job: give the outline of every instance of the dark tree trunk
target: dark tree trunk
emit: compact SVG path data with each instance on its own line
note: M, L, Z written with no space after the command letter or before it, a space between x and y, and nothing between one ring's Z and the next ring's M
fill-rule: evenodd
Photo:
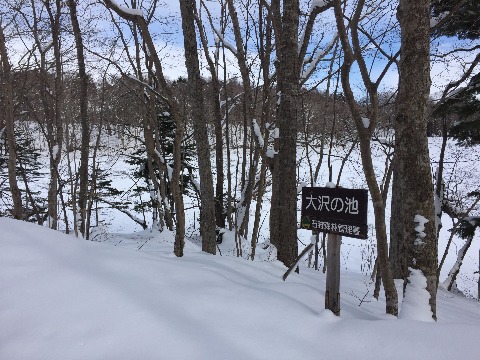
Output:
M277 119L279 130L279 151L274 170L275 174L272 180L276 182L272 187L272 209L271 216L275 217L271 223L271 241L277 248L278 259L288 267L294 262L298 254L297 231L297 220L296 165L296 141L298 116L299 75L298 42L299 0L284 0L283 5L283 16L280 17L280 9L279 5L274 16L278 20L273 22L277 24L281 18L281 31L275 31L279 36L277 50L277 58L279 62L277 69L277 91L280 100L277 112Z
M378 263L381 270L381 275L384 286L386 299L386 312L393 315L398 316L398 297L388 257L388 246L386 228L384 194L378 184L372 158L371 147L372 132L376 125L378 117L378 84L371 81L360 43L359 38L358 26L365 1L359 0L350 24L351 32L351 46L344 22L341 0L334 0L334 8L337 26L344 53L343 63L341 67L341 80L344 93L358 132L360 144L360 150L363 169L373 204L375 219L375 225L377 241ZM351 76L350 72L354 61L358 62L363 82L368 92L370 102L368 111L369 125L365 127L358 104L355 100L351 87L350 80Z
M23 214L22 203L20 190L17 183L16 166L16 153L14 129L14 120L13 87L13 82L11 68L10 64L8 60L8 55L6 47L6 42L1 22L0 23L0 44L1 70L4 80L4 98L5 122L8 152L9 152L8 163L8 171L9 185L13 203L13 207L12 214L15 219L23 219Z
M51 222L49 226L53 229L57 229L58 217L58 200L59 186L58 188L59 174L58 169L61 157L63 138L63 127L61 115L61 105L63 88L62 83L62 66L61 59L60 28L61 4L60 0L55 0L56 6L54 14L52 11L49 2L46 2L47 11L49 15L52 32L52 42L54 51L55 65L55 75L54 86L55 90L54 99L53 116L47 120L51 124L48 127L51 151L50 166L50 181L48 193L48 214Z
M402 235L395 241L403 243L403 247L406 251L406 264L407 268L420 269L427 280L427 289L430 294L430 304L433 318L436 319L436 297L437 243L435 222L433 190L427 134L428 105L430 90L430 31L429 0L400 0L397 16L401 27L401 54L399 66L399 88L396 104L395 133L395 149L396 163L394 169L394 173L396 185L394 198L401 203L393 221L394 230ZM421 236L415 228L419 224L414 220L417 215L424 217L428 222L423 230L425 236Z
M391 209L390 232L390 244L389 257L391 264L393 275L395 279L405 279L407 276L407 259L405 245L405 241L403 238L403 230L400 221L398 221L401 213L401 198L399 198L400 193L398 188L399 182L396 175L398 171L396 168L396 156L394 156L393 163L393 173L392 190Z
M241 182L242 195L242 199L237 210L237 230L238 235L246 237L248 233L248 228L250 212L250 206L252 201L259 156L257 149L255 149L254 160L252 160L252 153L250 153L250 163L247 168L247 160L248 128L251 128L252 123L254 116L254 100L250 77L250 71L247 64L246 51L246 46L243 42L242 34L237 14L233 0L227 0L229 13L232 22L237 53L236 56L241 76L244 91L243 102L243 113L244 117L243 130L243 156ZM239 224L238 220L242 220ZM238 215L243 214L243 216Z
M212 174L211 172L210 151L203 98L202 81L200 75L194 17L194 10L195 2L191 0L180 0L180 7L182 19L182 24L187 72L190 85L190 97L192 100L192 114L194 130L194 136L197 146L200 180L200 195L201 203L200 230L202 238L202 250L212 254L216 254L215 215L215 204Z
M76 4L75 0L68 0L68 5L70 9L70 14L75 40L77 55L77 59L80 83L80 109L81 131L81 142L79 176L78 210L80 215L80 231L83 237L86 233L86 212L88 185L88 173L89 145L90 137L88 115L88 80L86 71L82 35L78 21Z

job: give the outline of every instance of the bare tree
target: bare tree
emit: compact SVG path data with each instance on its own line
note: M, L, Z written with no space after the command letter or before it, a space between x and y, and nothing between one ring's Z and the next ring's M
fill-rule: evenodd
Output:
M88 193L88 168L90 132L88 118L88 79L86 71L82 34L77 15L77 5L75 0L68 0L68 4L70 11L70 16L72 24L77 54L78 71L80 82L80 109L81 131L81 152L79 172L79 191L77 200L80 217L80 232L84 238L86 234L86 216Z
M190 97L192 100L192 113L194 132L194 136L197 148L200 178L200 195L201 201L200 230L202 238L202 250L212 254L216 254L215 217L215 210L213 184L210 159L210 151L204 105L202 83L200 75L194 16L195 7L193 2L189 0L180 0L180 6L184 39L185 59L190 87Z
M333 0L336 22L344 54L341 69L341 80L344 93L352 114L359 137L362 163L368 188L372 199L375 217L375 224L379 265L386 295L386 312L398 316L398 297L388 256L388 246L386 230L385 209L385 197L382 192L388 191L388 185L382 187L377 183L375 170L373 164L371 150L371 140L378 118L378 87L390 65L395 61L393 56L387 56L387 65L375 83L371 78L360 43L359 36L360 28L359 24L361 19L365 4L364 0L359 1L349 22L351 45L344 21L344 14L341 0ZM355 99L351 86L351 67L356 60L360 69L362 80L368 94L369 106L366 114L362 115L361 110Z
M223 189L225 177L224 172L224 158L224 145L222 129L222 124L221 105L220 101L221 97L221 87L218 74L219 69L218 65L219 61L218 57L219 47L218 41L216 44L216 51L214 59L210 56L206 33L200 16L199 17L197 11L195 14L195 18L199 32L202 46L204 50L204 54L208 64L208 68L211 76L212 90L213 112L215 131L215 144L216 166L215 210L216 226L219 228L225 228L224 199L224 189ZM208 14L208 8L205 6L203 1L201 1L201 6L204 6ZM211 20L211 16L209 14L209 19ZM221 7L225 7L223 3ZM222 15L225 11L225 10L222 11Z
M156 50L146 21L141 10L124 8L109 0L104 0L104 4L118 15L126 20L130 21L136 25L139 29L149 56L154 64L156 78L159 84L161 90L164 95L164 99L169 105L176 123L176 131L174 143L174 166L171 178L171 186L172 194L175 202L176 222L176 232L174 248L174 253L179 257L183 256L183 252L185 232L185 222L184 205L180 182L181 174L182 144L185 125L176 101L171 90L168 86L164 76L162 66Z
M15 144L14 123L13 85L13 80L11 66L9 62L3 25L0 18L0 46L1 68L1 75L3 75L4 93L5 105L4 103L5 115L5 131L7 139L9 156L8 159L8 174L10 190L12 196L13 204L12 214L15 219L23 219L23 210L20 190L17 183L16 164L17 163L16 159L17 157Z

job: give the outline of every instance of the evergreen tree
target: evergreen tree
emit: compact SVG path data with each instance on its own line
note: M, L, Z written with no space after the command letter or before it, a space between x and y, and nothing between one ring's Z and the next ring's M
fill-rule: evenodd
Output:
M128 155L127 163L136 166L133 175L138 180L136 186L132 190L136 198L141 199L142 194L151 194L148 201L139 200L134 203L134 210L138 212L144 213L156 207L156 200L153 191L154 187L151 181L149 173L146 147L143 139L140 138L141 146L130 155ZM171 114L165 106L159 103L157 106L157 131L158 131L162 154L167 166L173 169L173 150L176 128L176 124ZM194 183L193 179L195 147L191 137L184 138L182 156L182 167L184 171L182 175L182 188L184 194L195 193ZM172 208L173 206L173 197L169 185L170 181L166 172L162 181L166 182L167 198ZM162 173L153 161L153 173L159 179Z
M441 117L449 115L458 115L458 122L450 129L449 136L457 139L460 145L467 146L472 146L476 144L480 144L480 103L478 96L480 93L480 75L477 68L480 60L480 54L478 53L469 70L472 76L467 86L458 89L448 96L445 99L434 111L434 117ZM431 3L431 17L439 19L446 18L433 30L432 37L448 36L446 37L456 37L461 40L476 40L480 39L480 1L476 0L467 0L463 1L453 0L433 0ZM472 47L473 52L477 47Z
M460 39L468 39L472 40L480 38L480 1L476 0L467 0L463 1L455 0L431 0L431 14L433 18L441 19L445 16L446 20L438 27L434 29L434 36L442 36L457 37ZM447 19L446 15L453 11L453 12Z
M457 116L457 121L450 129L449 136L457 140L460 146L472 146L480 144L480 101L478 97L480 94L480 74L476 74L472 78L467 86L459 89L445 99L435 110L433 114L434 117L441 117L455 115Z
M17 156L16 167L16 172L19 179L19 185L22 196L26 196L24 212L27 221L38 222L43 222L47 214L47 202L46 198L41 196L41 190L33 191L31 186L46 176L40 170L45 167L40 161L41 153L33 138L31 131L27 123L15 127L15 140ZM7 183L8 177L7 163L8 159L8 148L2 145L6 143L5 132L0 132L0 199L11 192ZM0 209L0 215L4 215L1 211ZM28 185L28 190L25 186Z

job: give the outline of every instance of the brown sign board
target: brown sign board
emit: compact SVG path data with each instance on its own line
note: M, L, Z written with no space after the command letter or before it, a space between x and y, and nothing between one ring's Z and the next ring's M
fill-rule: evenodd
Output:
M302 192L301 223L301 227L305 229L316 230L323 232L337 234L344 236L365 239L368 237L367 215L368 197L368 191L361 189L329 188L320 187L303 187Z

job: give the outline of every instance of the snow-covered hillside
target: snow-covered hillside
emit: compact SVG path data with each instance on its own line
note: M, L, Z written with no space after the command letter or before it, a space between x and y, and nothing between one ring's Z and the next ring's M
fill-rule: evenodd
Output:
M477 359L480 327L480 303L440 290L438 294L438 322L420 322L390 317L384 314L384 299L374 301L372 285L368 277L344 271L341 280L341 318L324 309L325 275L310 269L302 269L301 274L291 274L285 283L281 278L285 268L278 262L255 262L233 257L206 255L193 244L187 244L185 257L176 259L172 252L173 234L136 233L135 237L125 235L110 244L85 241L29 223L0 218L0 359L232 359ZM137 243L145 245L137 252Z

